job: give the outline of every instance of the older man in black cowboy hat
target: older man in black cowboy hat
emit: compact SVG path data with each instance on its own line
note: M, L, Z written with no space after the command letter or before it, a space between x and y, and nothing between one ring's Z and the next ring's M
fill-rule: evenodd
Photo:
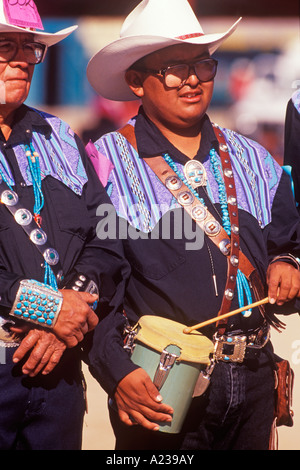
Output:
M0 125L0 349L1 356L0 375L1 388L0 449L63 450L81 449L82 424L85 408L81 362L81 347L83 338L98 324L98 316L94 310L97 300L102 313L109 312L121 302L126 271L122 272L122 253L116 240L103 243L96 235L96 226L100 220L96 215L98 205L110 203L107 196L86 156L83 145L68 125L56 117L28 107L23 104L28 95L35 66L43 61L48 47L67 37L77 27L72 27L54 34L41 31L42 23L34 2L11 2L0 0L0 74L1 86Z
M143 0L124 22L120 38L105 47L90 60L87 73L89 80L97 92L108 99L119 100L141 99L142 106L138 115L119 131L104 136L97 141L91 157L99 165L109 159L113 166L106 188L120 218L128 229L128 236L124 238L125 253L133 268L126 294L124 316L107 317L96 329L91 356L92 372L112 398L110 411L118 449L267 449L274 415L274 356L269 337L269 324L280 328L280 321L273 315L277 308L287 314L288 302L294 299L299 309L300 280L299 265L295 255L300 249L300 225L288 178L265 149L258 144L230 130L212 124L206 113L212 97L217 61L210 56L236 28L236 24L224 34L205 35L187 0ZM151 381L161 385L161 376L169 370L163 357L156 374L148 375L151 348L160 348L165 323L156 319L151 336L143 333L144 317L157 316L190 326L236 309L243 312L201 330L214 344L214 351L206 375L200 375L202 395L196 392L180 433L172 434L170 425L178 412ZM121 333L126 327L126 317L132 327L137 325L142 331L136 344L145 343L145 359L135 363L136 349L131 359L123 345ZM166 380L175 395L183 378L171 379L172 369ZM247 306L255 301L269 301L268 309L260 305L248 311ZM211 376L210 385L203 395L203 386ZM186 387L185 395L194 393ZM134 335L137 329L127 330Z

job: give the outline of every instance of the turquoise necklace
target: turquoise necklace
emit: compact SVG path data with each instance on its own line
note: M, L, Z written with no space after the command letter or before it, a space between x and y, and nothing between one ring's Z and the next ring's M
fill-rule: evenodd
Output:
M44 197L42 191L41 171L40 166L38 153L33 149L32 143L30 143L30 146L26 145L25 144L26 154L32 178L33 187L35 202L33 210L34 214L34 218L37 224L41 226L42 221L40 213L44 205Z
M32 179L33 188L34 196L34 206L33 210L34 214L34 219L40 228L42 221L41 215L41 211L44 206L44 198L42 190L41 170L40 167L39 157L38 153L34 149L32 143L29 145L25 145L26 154ZM57 291L58 289L56 278L49 264L45 260L44 269L45 267L44 280L44 284L48 286ZM0 168L0 174L3 180L12 191L14 190L9 183L6 176Z
M219 166L219 162L218 155L214 148L212 148L209 154L214 176L218 186L219 199L222 213L222 225L228 236L231 236L231 227L228 206L227 201L226 188ZM245 275L238 269L236 280L239 306L241 308L245 306L245 297L246 297L247 306L252 303L252 296L249 284ZM197 199L206 207L204 199L200 197L198 193L190 184L188 180L187 180L169 154L166 153L162 155L164 159L176 174L183 182ZM252 310L241 312L246 317L251 316Z

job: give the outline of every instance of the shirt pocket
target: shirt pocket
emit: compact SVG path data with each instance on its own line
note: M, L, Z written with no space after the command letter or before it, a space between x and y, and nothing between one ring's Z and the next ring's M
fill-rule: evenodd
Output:
M85 241L91 229L91 222L88 211L84 202L83 198L75 194L73 191L51 177L47 178L47 184L49 191L49 196L51 199L53 209L58 226L61 231L73 236L77 237L83 241Z

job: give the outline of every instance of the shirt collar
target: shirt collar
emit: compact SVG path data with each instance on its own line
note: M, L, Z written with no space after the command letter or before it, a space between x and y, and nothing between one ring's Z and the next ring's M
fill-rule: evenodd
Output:
M26 105L22 105L15 112L14 120L12 126L12 131L10 136L7 142L7 146L14 146L19 144L24 143L31 139L32 132L36 131L45 135L46 139L50 137L52 131L51 127L43 117L33 109L26 106ZM0 140L5 142L4 136L0 130Z
M141 158L146 158L161 155L164 153L169 153L174 160L184 165L190 159L180 151L164 136L153 122L148 118L141 106L136 120L135 129L136 138L138 151ZM200 147L195 158L196 160L203 161L213 147L218 153L219 149L219 145L214 132L211 121L207 115L202 118L201 139Z

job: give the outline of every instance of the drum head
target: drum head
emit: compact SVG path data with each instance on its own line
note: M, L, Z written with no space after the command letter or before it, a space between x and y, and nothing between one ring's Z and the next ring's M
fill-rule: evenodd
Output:
M174 345L181 349L180 357L177 361L194 362L204 364L209 364L210 362L209 356L213 353L214 346L211 340L198 331L194 331L189 334L182 332L187 326L162 317L149 315L141 317L138 323L139 327L136 340L157 351L160 353L170 345Z

